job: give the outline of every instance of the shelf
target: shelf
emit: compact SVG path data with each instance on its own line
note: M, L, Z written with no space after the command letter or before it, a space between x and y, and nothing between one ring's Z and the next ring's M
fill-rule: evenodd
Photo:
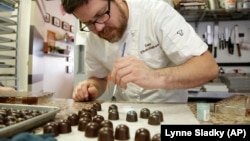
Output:
M14 56L12 56L0 55L0 59L16 59L16 57Z
M0 0L0 51L0 67L1 71L0 78L0 82L5 82L12 86L17 87L18 86L17 75L17 71L18 61L16 55L17 57L17 51L18 45L17 47L18 33L18 19L20 14L19 7L19 0ZM10 61L11 63L8 62Z
M11 25L16 25L17 23L17 22L8 18L4 17L0 17L0 25L6 25L4 26Z
M46 53L44 54L50 56L63 57L68 57L69 55L68 54L54 53Z
M14 9L14 4L16 3L11 4L11 2L10 4L11 0L7 1L1 1L0 4L0 12L5 11L13 11Z
M15 74L0 74L0 77L6 76L10 77L8 76L15 76Z
M0 43L12 42L16 41L15 40L8 38L4 37L0 37Z
M250 9L235 10L231 10L220 9L216 10L179 10L179 13L189 22L193 22L210 21L226 21L243 20L250 20Z
M15 47L14 47L3 45L0 44L0 51L4 51L5 49L5 51L10 50L15 50Z
M15 33L17 32L13 29L5 26L0 25L0 34L6 34Z
M14 65L2 64L0 64L0 68L11 68L16 67ZM0 74L0 76L1 76L1 75Z

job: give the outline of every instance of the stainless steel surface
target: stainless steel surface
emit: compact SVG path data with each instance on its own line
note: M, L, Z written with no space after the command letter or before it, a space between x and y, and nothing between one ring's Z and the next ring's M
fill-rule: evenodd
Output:
M52 106L44 106L32 105L14 104L0 104L0 108L17 109L37 110L38 111L47 111L47 112L40 115L24 121L8 126L0 129L0 138L3 137L9 137L18 133L23 132L36 127L45 123L55 118L56 114L60 111L60 108Z

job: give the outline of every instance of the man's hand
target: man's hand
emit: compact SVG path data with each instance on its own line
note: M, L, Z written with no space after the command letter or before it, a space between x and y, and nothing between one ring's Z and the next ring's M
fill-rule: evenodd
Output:
M13 88L11 87L4 87L0 86L0 93L1 91L4 92L14 92L17 91Z
M73 94L73 99L76 101L90 101L96 99L98 96L98 91L96 87L88 81L83 81L79 83L75 88Z
M155 78L156 80L156 75L153 69L149 68L144 62L139 59L135 57L129 56L125 57L122 57L116 60L114 64L113 69L111 73L111 81L116 84L117 84L122 88L126 89L127 83L131 82L136 84L144 88L148 89L152 88L152 89L157 87L155 83L154 85Z

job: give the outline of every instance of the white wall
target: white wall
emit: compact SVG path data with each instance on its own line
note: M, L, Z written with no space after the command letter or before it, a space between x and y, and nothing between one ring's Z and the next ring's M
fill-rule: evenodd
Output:
M19 38L18 45L20 46L18 50L18 63L19 61L18 69L19 83L18 87L18 91L28 91L28 72L29 68L32 64L31 57L28 52L29 48L29 41L30 25L34 25L38 29L39 33L43 36L45 42L47 35L47 30L50 30L56 33L56 37L58 40L62 38L66 32L61 27L57 27L49 23L44 22L43 15L39 9L36 1L24 0L20 0L20 16L19 21L20 19L19 30ZM44 55L44 62L45 64L43 70L44 70L43 91L52 92L54 93L54 97L70 98L73 90L73 73L66 73L66 66L73 66L74 56L73 57L74 48L72 48L69 61L66 61L66 57L60 57ZM58 18L62 21L66 21L73 26L75 23L75 17L71 16L72 15L63 14L60 9L60 0L51 1L39 0L39 2L43 1L45 5L46 9L45 13L49 13L51 17L54 16ZM42 67L42 65L37 64L33 64L33 66L38 67ZM73 35L73 32L68 34ZM37 87L38 85L33 86Z
M248 50L244 49L241 49L241 52L242 56L240 57L238 56L237 51L236 44L234 47L234 54L229 54L227 49L221 50L217 48L217 56L216 61L220 63L230 63L230 62L235 63L244 62L242 63L249 62L250 62L250 47ZM250 43L250 20L246 21L227 21L219 22L218 24L220 33L223 33L226 26L230 32L232 28L236 25L238 25L239 29L239 33L244 33L244 38L240 38L241 40L241 42L245 42ZM202 35L206 32L207 26L208 25L210 25L212 28L213 29L215 23L213 22L200 22L198 25L197 32L202 39ZM224 70L225 68L226 73L233 73L234 68L239 70L239 72L250 73L250 67L223 67ZM193 23L190 24L195 28L195 24Z

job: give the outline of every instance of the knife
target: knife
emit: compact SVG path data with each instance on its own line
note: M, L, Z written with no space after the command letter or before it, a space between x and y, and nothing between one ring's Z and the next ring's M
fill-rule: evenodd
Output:
M214 35L213 40L214 38L213 42L214 50L214 58L218 57L217 56L217 49L218 43L219 31L219 27L220 26L216 25L214 27Z
M229 36L229 31L227 27L225 29L225 34L224 39L225 43L224 41L225 47L226 48L228 48L228 44Z
M237 47L238 55L239 56L241 56L240 43L239 38L238 25L236 25L234 29L235 29L235 33L234 31L235 35L234 33L235 37L234 35L235 38L235 42Z
M213 50L213 47L212 49L213 46L213 42L212 44L213 40L211 29L211 27L209 24L207 27L207 39L208 49L210 52L211 54Z

